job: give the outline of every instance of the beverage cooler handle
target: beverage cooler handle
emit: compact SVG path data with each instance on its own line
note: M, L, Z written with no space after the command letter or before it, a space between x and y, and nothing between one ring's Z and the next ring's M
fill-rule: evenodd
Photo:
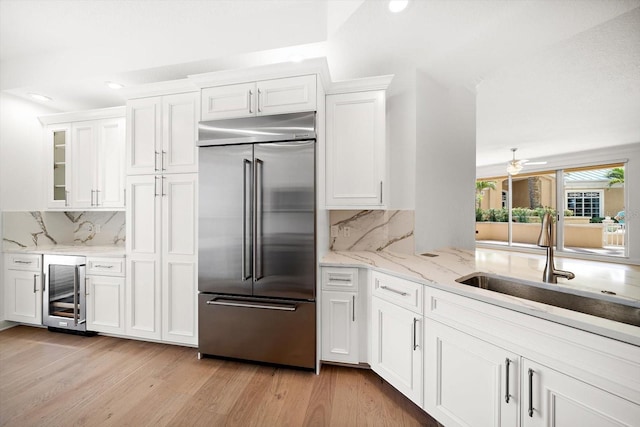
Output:
M250 279L252 277L251 266L251 252L249 252L249 256L247 256L247 233L251 231L251 216L250 212L251 206L251 193L249 196L249 203L247 203L247 191L250 193L251 181L251 170L252 162L244 158L243 163L243 199L242 238L241 251L242 261L242 271L241 275L243 281ZM248 178L247 175L247 171L249 171Z
M263 198L262 179L264 162L256 157L255 162L255 243L255 266L254 270L255 274L255 282L263 278L262 249L262 230L263 226L262 222L263 208Z
M73 282L74 287L74 291L73 295L74 301L74 325L77 326L79 318L78 317L79 313L77 312L79 311L78 304L78 296L79 288L78 290L79 274L79 269L77 265L74 268L74 279L73 277L74 283Z

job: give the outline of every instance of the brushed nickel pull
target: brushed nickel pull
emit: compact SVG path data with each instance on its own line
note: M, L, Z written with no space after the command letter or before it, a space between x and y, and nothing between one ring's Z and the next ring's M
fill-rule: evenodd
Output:
M352 321L355 322L355 295L353 295L352 298Z
M257 92L258 93L257 100L258 112L262 112L262 106L261 104L262 100L261 93L262 95L261 89L258 89Z
M252 102L253 94L253 90L250 89L248 92L248 97L249 113L251 114L253 113Z
M157 186L159 178L158 176L154 176L154 197L157 197L161 195L159 193L158 195Z
M37 291L36 287L37 277L39 275L35 274L34 273L33 288L33 293L35 294Z
M161 162L161 169L162 171L166 171L165 163L165 159L167 152L163 150L161 153L162 153Z
M32 264L32 261L26 261L18 260L14 260L14 263L17 264L23 264L28 265Z
M352 280L351 278L346 278L334 277L330 276L329 281L346 282L344 283L353 281Z
M380 181L380 204L384 203L383 202L383 181Z
M154 170L157 171L159 170L157 165L158 161L157 163L159 153L158 151L154 151Z
M394 293L398 294L402 296L407 296L408 294L408 293L391 288L383 285L384 286L380 286L381 289L387 290Z
M164 176L162 176L161 186L162 194L163 197L167 195L165 191L165 187L166 177Z
M415 318L413 320L413 350L415 351L417 348L418 347L416 334L417 334L417 324L418 320L419 319Z
M99 200L99 196L100 190L95 190L96 200L95 205L96 207L100 206Z
M96 265L93 267L98 268L103 268L110 269L114 267L113 265Z
M91 191L91 206L94 206L94 192L96 191L92 190Z
M505 403L509 403L510 398L509 387L510 380L509 382L510 366L511 360L508 358L505 359L506 373L506 382L505 380L506 385L505 390Z
M271 303L251 302L247 302L240 300L227 300L215 298L206 302L206 304L211 305L215 305L236 307L249 308L264 309L284 311L296 311L297 307L295 305L283 304Z
M528 380L529 396L528 414L532 419L534 410L533 405L533 371L532 369L528 369Z

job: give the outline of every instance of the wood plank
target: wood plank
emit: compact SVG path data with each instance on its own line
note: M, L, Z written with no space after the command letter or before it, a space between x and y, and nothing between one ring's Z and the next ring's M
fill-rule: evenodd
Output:
M0 426L77 425L119 426L123 425L188 426L321 426L328 425L421 426L438 427L437 423L419 408L369 370L324 365L319 376L309 371L212 358L196 359L197 351L192 348L101 336L90 338L50 332L45 329L22 326L0 332Z

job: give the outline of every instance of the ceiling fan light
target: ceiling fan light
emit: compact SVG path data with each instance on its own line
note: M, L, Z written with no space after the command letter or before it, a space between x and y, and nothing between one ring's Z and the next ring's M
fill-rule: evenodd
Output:
M520 163L516 162L509 162L508 166L507 167L507 173L511 175L515 175L519 173L522 169L522 165Z

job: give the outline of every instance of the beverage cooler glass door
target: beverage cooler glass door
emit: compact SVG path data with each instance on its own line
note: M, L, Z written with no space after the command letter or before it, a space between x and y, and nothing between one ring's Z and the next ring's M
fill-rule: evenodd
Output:
M51 256L45 255L45 267L46 281L43 304L43 323L47 326L78 330L84 330L86 317L85 290L85 266L83 257L63 256Z

